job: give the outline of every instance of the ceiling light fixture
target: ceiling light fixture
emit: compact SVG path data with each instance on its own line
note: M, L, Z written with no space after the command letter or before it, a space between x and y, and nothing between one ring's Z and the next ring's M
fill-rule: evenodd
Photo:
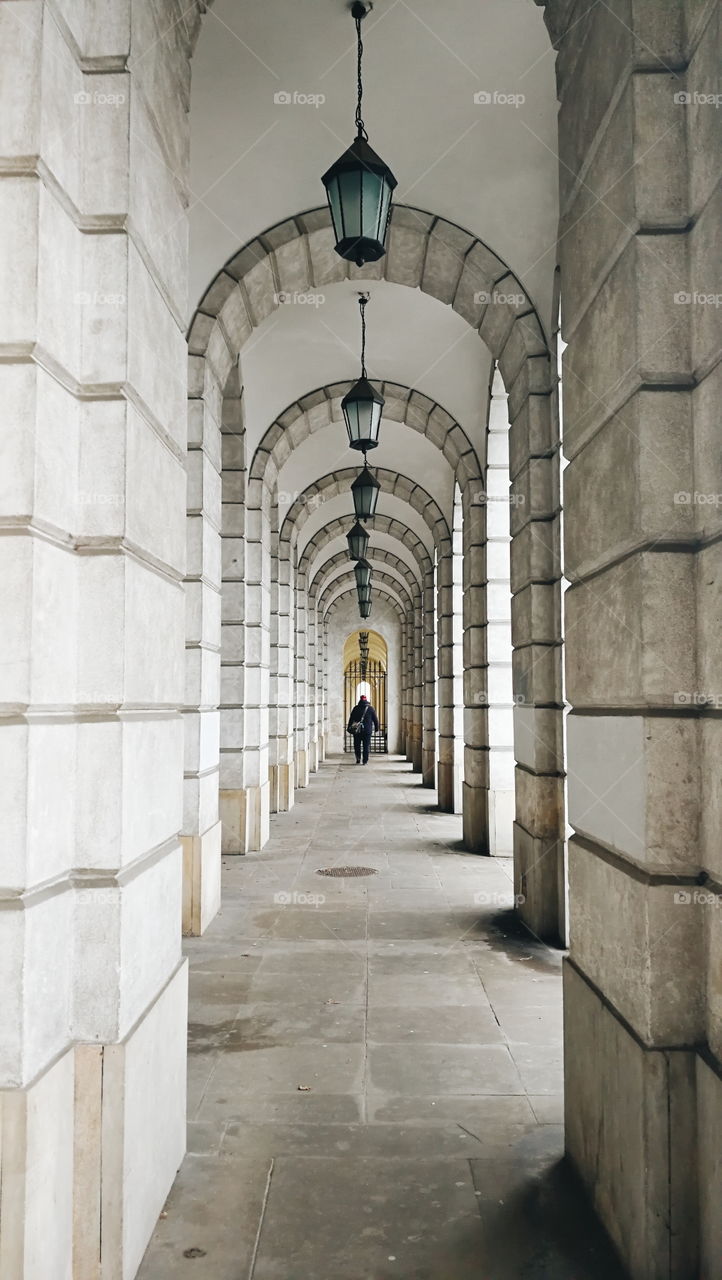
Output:
M342 409L348 433L350 448L364 452L364 458L368 450L378 447L382 412L385 402L383 397L367 379L366 362L366 326L365 309L369 299L369 293L360 293L359 300L362 339L361 348L361 377L352 387L342 401Z
M384 255L386 234L390 217L392 191L398 183L392 172L370 146L362 114L363 85L362 74L363 43L361 33L361 22L371 8L370 4L355 2L351 9L357 31L357 104L355 116L357 135L353 143L323 176L336 239L335 250L341 257L358 265L376 261Z

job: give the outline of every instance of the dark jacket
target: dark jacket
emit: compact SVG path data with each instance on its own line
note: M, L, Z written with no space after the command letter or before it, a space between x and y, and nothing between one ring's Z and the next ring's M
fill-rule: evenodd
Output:
M377 715L373 706L368 702L359 703L353 708L347 727L349 732L352 731L351 727L354 722L359 722L363 717L363 734L370 738L373 732L379 730L379 723Z

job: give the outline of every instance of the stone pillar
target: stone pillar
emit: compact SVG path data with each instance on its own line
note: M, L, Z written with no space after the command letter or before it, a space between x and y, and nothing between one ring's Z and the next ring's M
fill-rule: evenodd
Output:
M423 632L424 616L422 606L422 596L420 591L415 591L413 601L413 643L414 665L413 714L413 735L412 750L413 772L422 773L422 766L423 710L425 697L424 690L424 637Z
M59 9L28 0L0 5L0 135L2 200L0 365L3 411L3 461L0 496L4 636L0 680L5 781L0 876L3 1017L0 1032L0 1131L2 1135L1 1269L8 1277L134 1275L185 1150L186 972L181 958L184 617L187 355L183 321L186 260L182 153L188 140L182 111L165 136L155 122L167 116L163 93L182 98L187 72L187 28L182 25L173 44L155 48L149 12L124 5L67 2ZM137 1162L139 1133L145 1142L141 1174Z
M277 812L287 811L293 807L295 782L294 739L294 697L293 684L294 648L293 587L291 582L292 570L287 543L281 543L277 562L277 597L275 615L272 619L273 632L276 638L273 656L273 666L275 670L275 721L276 725L274 790Z
M456 777L460 770L456 760L454 713L453 567L451 543L446 541L438 548L437 571L437 633L438 653L437 657L438 743L438 804L442 811L452 813L457 811L456 797L461 787L456 785Z
M464 748L464 766L462 796L463 830L464 845L471 852L489 854L489 777L487 652L489 643L486 610L486 579L485 531L486 511L485 503L479 502L477 489L471 484L463 493L463 530L454 532L455 541L462 538L463 552L463 597L461 618L455 613L455 627L461 622L463 629L463 687L462 691Z
M719 113L709 96L719 92L720 10L716 4L629 2L623 24L610 7L594 6L566 31L567 5L551 4L547 18L560 43L561 264L564 338L565 568L571 583L566 600L569 790L571 955L566 967L567 1151L635 1280L716 1276L721 1266L722 1005L719 988L722 929L722 855L720 851L720 491L719 405L722 388L719 310L707 300L720 295Z
M184 713L185 760L183 845L184 857L183 933L201 935L219 909L221 892L221 858L222 828L219 807L219 736L221 592L222 453L242 486L243 426L241 393L236 370L223 395L223 374L211 360L200 360L191 338L189 361L186 601L186 695Z
M329 731L329 652L328 623L325 615L322 620L324 661L323 662L323 694L322 715L323 737L322 760L326 759L327 746Z
M309 773L315 773L318 769L318 754L316 688L317 642L317 614L314 600L310 600L308 611L308 646L307 691L308 761Z
M295 607L295 765L296 785L300 788L308 787L309 779L308 737L307 718L308 633L308 593L307 573L298 571L296 578Z
M513 856L513 832L515 795L510 560L509 428L507 398L501 376L495 369L490 396L486 457L486 546L488 650L489 813L489 831L490 853L499 856Z
M436 679L435 622L436 593L434 572L432 567L424 576L423 601L423 677L424 702L423 710L422 775L424 787L432 789L436 788Z
M412 614L407 614L405 621L405 637L407 664L407 717L406 740L406 760L413 765L414 759L415 724L414 717L416 670L414 619Z

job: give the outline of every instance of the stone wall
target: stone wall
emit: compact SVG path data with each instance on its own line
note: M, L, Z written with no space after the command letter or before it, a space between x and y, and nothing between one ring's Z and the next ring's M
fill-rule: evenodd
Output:
M718 986L722 906L720 843L720 504L722 453L719 446L721 226L719 81L720 7L704 0L627 0L626 4L594 5L559 0L547 6L547 22L559 46L562 334L565 340L565 563L570 582L566 611L569 754L571 950L566 979L567 1150L636 1280L717 1276L720 1265L722 1021Z
M186 448L186 165L189 50L200 18L196 8L171 0L101 4L93 0L8 0L0 6L0 199L2 203L0 370L4 408L1 506L5 633L0 696L4 753L10 783L3 810L0 935L5 1000L0 1053L2 1180L0 1275L4 1277L133 1277L185 1148L186 975L181 959L184 615Z

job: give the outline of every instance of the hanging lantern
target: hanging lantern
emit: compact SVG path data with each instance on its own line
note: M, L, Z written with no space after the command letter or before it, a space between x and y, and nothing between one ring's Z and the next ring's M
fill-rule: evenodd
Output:
M359 295L362 335L361 368L361 377L349 391L342 401L342 409L348 432L350 447L362 451L365 455L368 450L377 447L382 413L385 402L383 397L367 379L365 356L366 344L366 329L365 310L369 297L368 293Z
M357 137L350 147L323 176L322 181L326 189L336 241L335 250L341 257L362 266L367 262L377 261L385 252L385 240L390 214L392 192L398 183L392 172L370 146L362 115L363 84L362 77L363 44L361 34L361 22L368 12L366 4L358 2L353 4L351 12L356 25L357 37L357 104L355 118Z
M368 548L370 540L370 535L357 520L352 528L347 535L347 539L349 550L349 555L352 560L361 560L365 558Z
M358 520L368 520L375 514L380 488L380 484L365 464L362 470L351 485L355 511Z
M363 559L356 562L354 570L358 589L370 587L372 568L371 564L367 560Z
M369 585L357 587L357 594L359 601L359 603L370 602L371 598L371 586Z
M359 605L360 616L362 619L366 619L370 616L371 612L371 602L369 598L368 602L360 602Z

